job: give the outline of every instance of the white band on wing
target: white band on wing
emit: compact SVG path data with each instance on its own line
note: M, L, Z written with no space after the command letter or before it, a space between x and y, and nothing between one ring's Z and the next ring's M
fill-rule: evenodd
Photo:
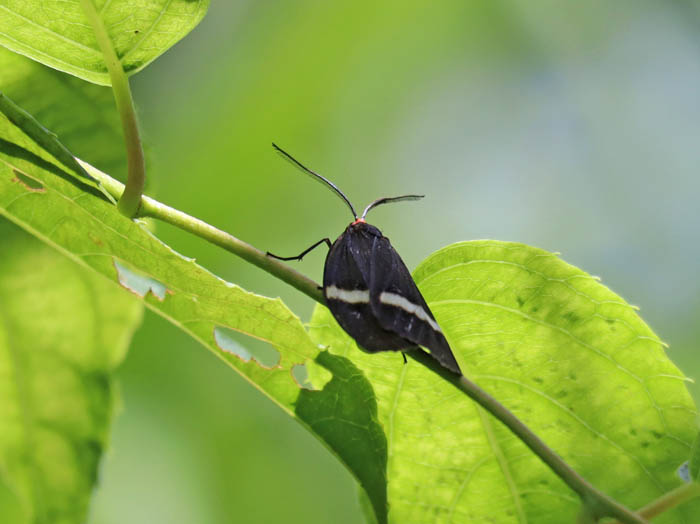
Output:
M383 304L400 308L408 313L412 314L421 320L429 324L432 329L437 332L442 333L441 329L435 320L431 318L422 306L414 304L402 296L394 293L386 292L382 292L379 297L379 301Z
M351 304L369 303L369 290L347 290L338 288L332 285L325 288L326 299L339 300Z

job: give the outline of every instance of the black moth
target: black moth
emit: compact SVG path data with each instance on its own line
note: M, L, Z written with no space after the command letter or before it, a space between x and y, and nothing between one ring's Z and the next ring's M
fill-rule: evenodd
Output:
M273 143L274 148L297 167L333 190L348 205L355 219L332 244L328 238L322 239L295 257L280 257L267 252L268 256L282 260L298 260L321 244L326 243L330 249L325 262L323 281L323 292L330 310L339 324L357 343L360 348L371 353L382 351L407 351L420 346L426 347L440 364L453 372L461 375L461 371L440 328L401 258L378 228L367 223L364 218L372 208L385 203L420 199L423 195L409 195L381 198L369 204L359 218L348 198L331 181L307 168Z

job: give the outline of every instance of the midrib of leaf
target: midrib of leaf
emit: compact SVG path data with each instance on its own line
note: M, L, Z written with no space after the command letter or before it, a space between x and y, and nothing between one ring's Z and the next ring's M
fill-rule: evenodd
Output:
M22 363L21 352L14 343L10 324L2 307L0 307L0 321L5 326L6 340L11 364L13 369L12 376L20 406L20 414L22 429L25 437L22 441L22 457L27 463L31 464L29 468L30 473L29 486L31 497L32 511L36 522L45 522L46 509L41 494L37 491L41 485L32 451L35 447L36 440L33 429L34 425L34 409L26 385L26 371Z
M521 504L519 491L511 474L508 462L504 454L493 433L492 421L489 419L490 415L484 412L482 407L475 405L476 410L479 416L486 437L492 450L512 497L518 520L522 523L527 523L527 518Z

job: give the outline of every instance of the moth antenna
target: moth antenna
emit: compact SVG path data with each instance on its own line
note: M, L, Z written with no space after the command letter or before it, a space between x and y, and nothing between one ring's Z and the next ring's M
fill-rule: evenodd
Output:
M367 214L371 209L375 207L383 204L396 202L407 201L413 201L418 200L424 197L424 195L402 195L404 196L390 197L386 197L378 199L369 204L365 209L363 213L361 218L364 219Z
M323 176L306 167L274 143L272 145L278 153L279 153L296 167L312 177L321 183L326 185L348 205L355 219L357 219L357 213L349 200L339 188L332 182Z

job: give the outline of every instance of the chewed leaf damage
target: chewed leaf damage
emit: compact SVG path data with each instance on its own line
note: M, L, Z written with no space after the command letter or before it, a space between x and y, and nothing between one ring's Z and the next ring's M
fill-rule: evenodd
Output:
M321 391L332 378L332 373L325 368L314 361L309 359L304 364L297 364L292 367L291 372L292 376L299 387L305 389L313 391Z
M160 301L164 301L167 290L166 286L160 282L148 276L128 268L115 259L114 264L117 271L119 283L125 288L143 298L150 292Z
M20 184L30 191L35 192L45 192L45 188L43 184L39 181L31 177L24 174L16 169L12 169L15 176L14 181Z
M245 362L249 362L252 359L261 366L268 369L275 367L279 364L281 359L280 354L276 349L267 343L261 341L251 337L245 337L240 333L225 327L216 327L214 330L214 338L218 347L225 352L233 354ZM239 340L244 340L244 342L239 342Z

